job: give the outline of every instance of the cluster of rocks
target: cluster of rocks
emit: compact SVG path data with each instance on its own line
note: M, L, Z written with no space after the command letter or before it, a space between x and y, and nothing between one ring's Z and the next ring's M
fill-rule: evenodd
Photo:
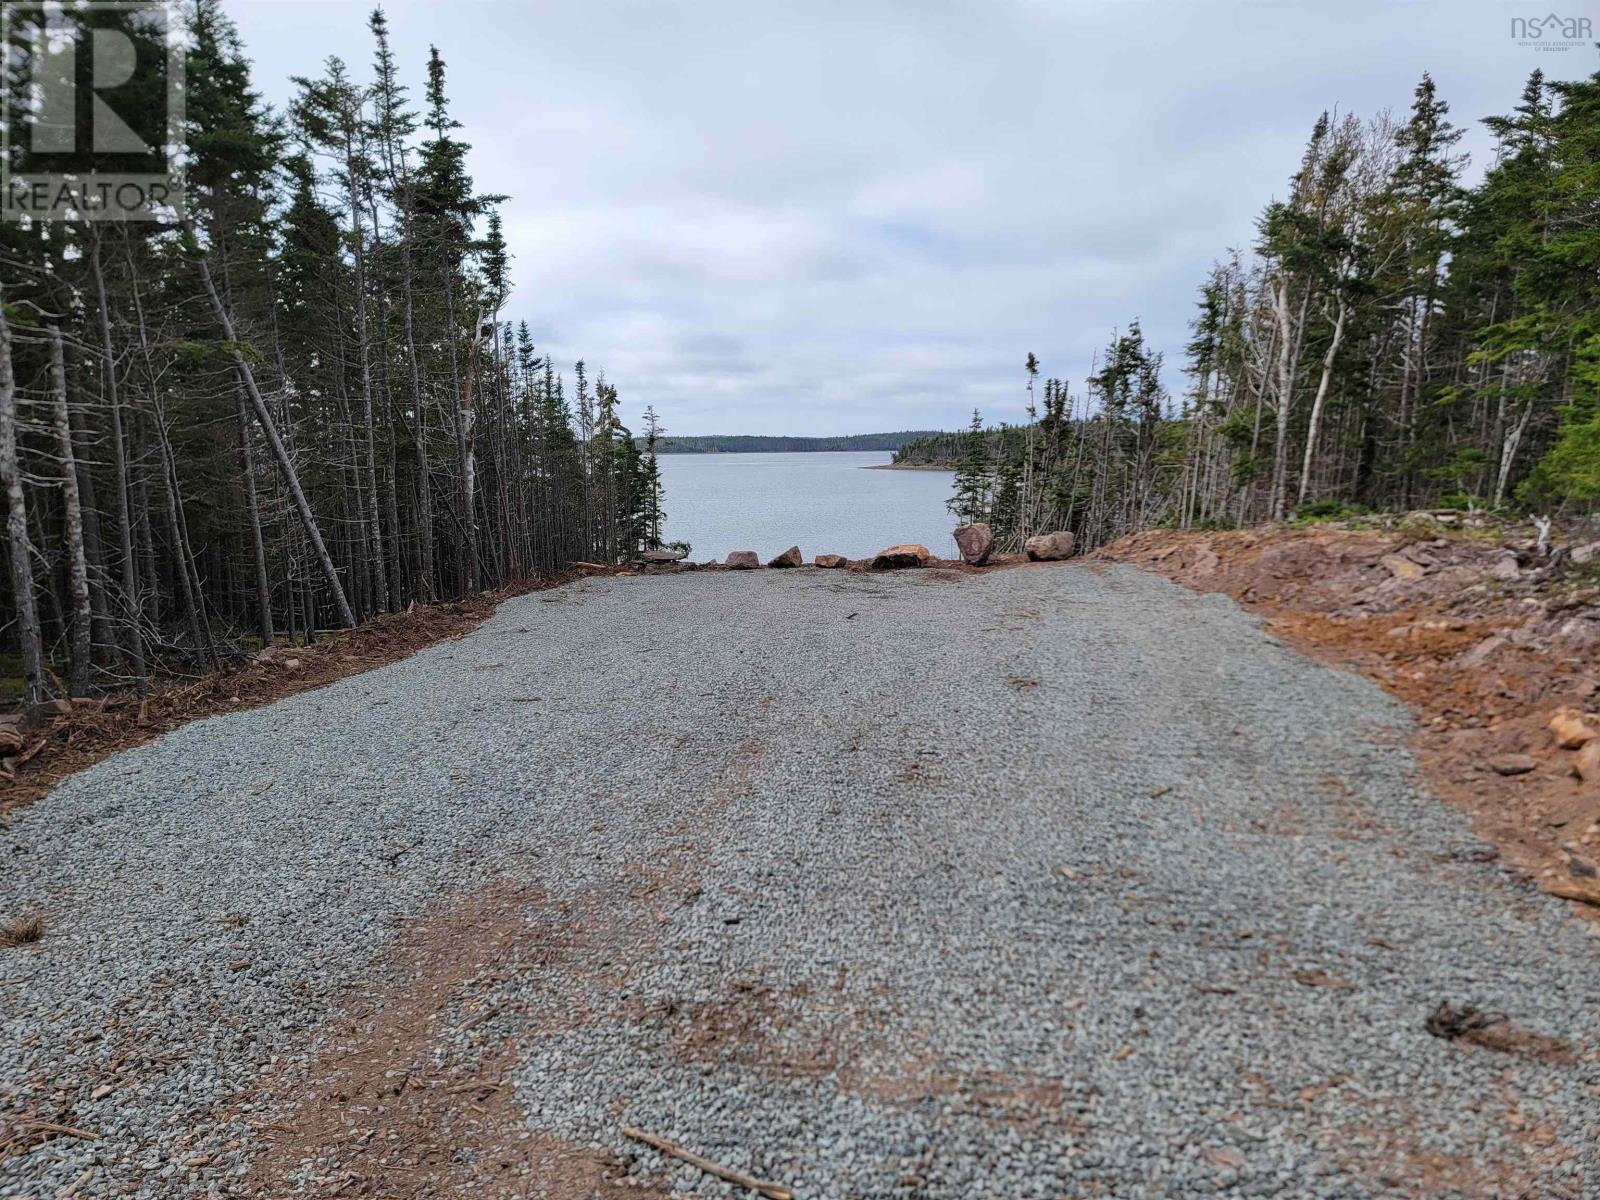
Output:
M1600 783L1600 715L1564 706L1556 711L1549 720L1549 726L1559 749L1577 752L1571 763L1572 774L1587 783Z
M731 551L720 564L714 560L701 564L686 561L685 552L675 549L646 550L639 555L637 565L647 571L685 571L703 567L729 570L782 569L800 568L806 564L800 546L792 546L764 563L753 549ZM991 563L997 539L990 526L980 521L961 525L954 530L954 537L963 559L968 565L981 566ZM888 547L861 563L869 570L917 568L940 562L925 545L906 543ZM1075 547L1074 535L1066 531L1054 531L1027 538L1023 548L1027 561L1056 561L1071 557ZM843 569L853 565L845 555L825 553L815 556L811 565L824 569Z
M990 526L980 521L960 525L954 532L954 537L965 561L973 565L984 565L990 561L995 545L995 537ZM1054 561L1069 558L1074 550L1074 534L1066 531L1054 531L1027 538L1024 543L1024 553L1029 561Z
M886 548L867 562L870 567L876 570L924 566L934 560L930 550L918 544L903 544ZM732 551L720 565L728 570L753 570L762 566L759 556L753 550ZM775 569L792 569L805 565L804 555L798 546L792 546L768 561L764 566ZM824 569L840 569L849 567L852 563L846 556L830 553L815 555L812 565Z
M23 728L23 719L21 714L0 714L0 759L16 753L22 749L25 743Z

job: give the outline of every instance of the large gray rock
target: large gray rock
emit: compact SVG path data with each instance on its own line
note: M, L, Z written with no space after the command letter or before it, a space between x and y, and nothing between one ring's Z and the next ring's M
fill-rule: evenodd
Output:
M1496 558L1489 568L1489 574L1496 579L1505 580L1512 580L1517 578L1521 572L1516 554L1510 551L1505 551Z
M995 539L991 526L982 522L974 522L957 526L953 535L964 560L971 565L981 566L987 562L993 550Z
M1488 766L1496 773L1503 776L1515 776L1529 773L1537 769L1537 761L1529 755L1520 753L1498 755L1488 760Z
M918 544L898 544L879 552L871 562L872 569L877 570L921 567L932 557L930 552L925 546Z
M686 557L684 552L680 550L663 548L661 549L649 549L642 551L639 557L641 561L649 563L672 563L680 561Z
M761 564L758 556L754 551L742 550L730 552L727 557L724 564L728 569L739 570L758 569Z
M767 565L773 568L794 568L803 565L803 556L798 546L792 546L769 561Z
M1427 573L1427 568L1399 554L1386 554L1379 559L1379 564L1389 571L1394 579L1406 582L1411 582L1421 578Z
M1573 563L1581 566L1600 561L1600 540L1573 547L1568 554Z
M1074 547L1074 534L1066 531L1055 531L1028 538L1025 543L1024 549L1030 561L1051 561L1065 559L1072 555Z

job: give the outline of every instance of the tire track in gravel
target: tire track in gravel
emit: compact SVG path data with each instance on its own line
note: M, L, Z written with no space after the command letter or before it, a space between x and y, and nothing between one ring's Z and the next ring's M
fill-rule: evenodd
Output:
M0 1111L76 1123L100 1139L35 1138L0 1162L0 1195L447 1196L723 1195L723 1185L619 1138L627 1122L811 1197L1299 1196L1582 1197L1599 1194L1600 958L1584 928L1483 855L1460 820L1418 789L1401 741L1406 714L1368 683L1290 654L1229 602L1197 599L1141 572L1064 565L940 579L799 571L593 581L511 602L467 639L271 708L194 726L89 771L29 811L10 834L0 902L44 901L53 932L36 950L0 961ZM1438 999L1478 1002L1572 1048L1561 1062L1429 1038L1421 1023Z
M362 986L360 1006L331 1023L314 1040L330 1048L281 1079L265 1080L248 1098L275 1110L281 1119L262 1123L264 1150L252 1157L245 1193L413 1198L467 1194L487 1200L533 1197L572 1200L607 1194L605 1186L628 1175L620 1156L526 1129L512 1090L519 1045L536 1034L583 1021L568 1002L577 993L623 988L632 972L651 960L666 909L693 902L700 892L698 865L708 848L681 840L652 862L625 863L614 878L572 901L554 901L527 880L536 874L530 863L409 923L383 960L381 987ZM752 737L737 747L702 808L684 815L688 824L707 819L745 790L764 748ZM667 1194L647 1183L632 1193L646 1197Z

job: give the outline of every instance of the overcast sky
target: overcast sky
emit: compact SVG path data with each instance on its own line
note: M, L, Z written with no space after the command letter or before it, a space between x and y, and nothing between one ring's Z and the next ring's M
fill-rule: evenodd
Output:
M1570 79L1596 70L1595 51L1540 52L1513 39L1510 18L1550 9L1475 0L1258 3L1031 0L710 0L517 4L502 0L386 3L396 51L419 102L428 45L440 47L479 190L511 195L503 209L516 286L508 310L561 365L582 357L618 384L628 420L653 403L671 433L841 433L963 425L975 405L991 420L1018 417L1026 353L1079 386L1093 351L1134 317L1169 359L1168 384L1176 387L1196 287L1214 258L1251 241L1255 216L1293 170L1318 111L1405 110L1421 72L1432 72L1479 168L1491 149L1477 119L1511 108L1530 70ZM282 104L291 74L313 74L334 53L369 73L368 4L335 0L229 0L267 98Z

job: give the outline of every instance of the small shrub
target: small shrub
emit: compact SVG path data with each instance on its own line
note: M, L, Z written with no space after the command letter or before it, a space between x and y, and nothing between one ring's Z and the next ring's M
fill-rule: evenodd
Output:
M1363 505L1334 500L1320 500L1298 506L1294 511L1294 520L1299 523L1315 523L1324 521L1341 520L1365 515L1368 511Z

